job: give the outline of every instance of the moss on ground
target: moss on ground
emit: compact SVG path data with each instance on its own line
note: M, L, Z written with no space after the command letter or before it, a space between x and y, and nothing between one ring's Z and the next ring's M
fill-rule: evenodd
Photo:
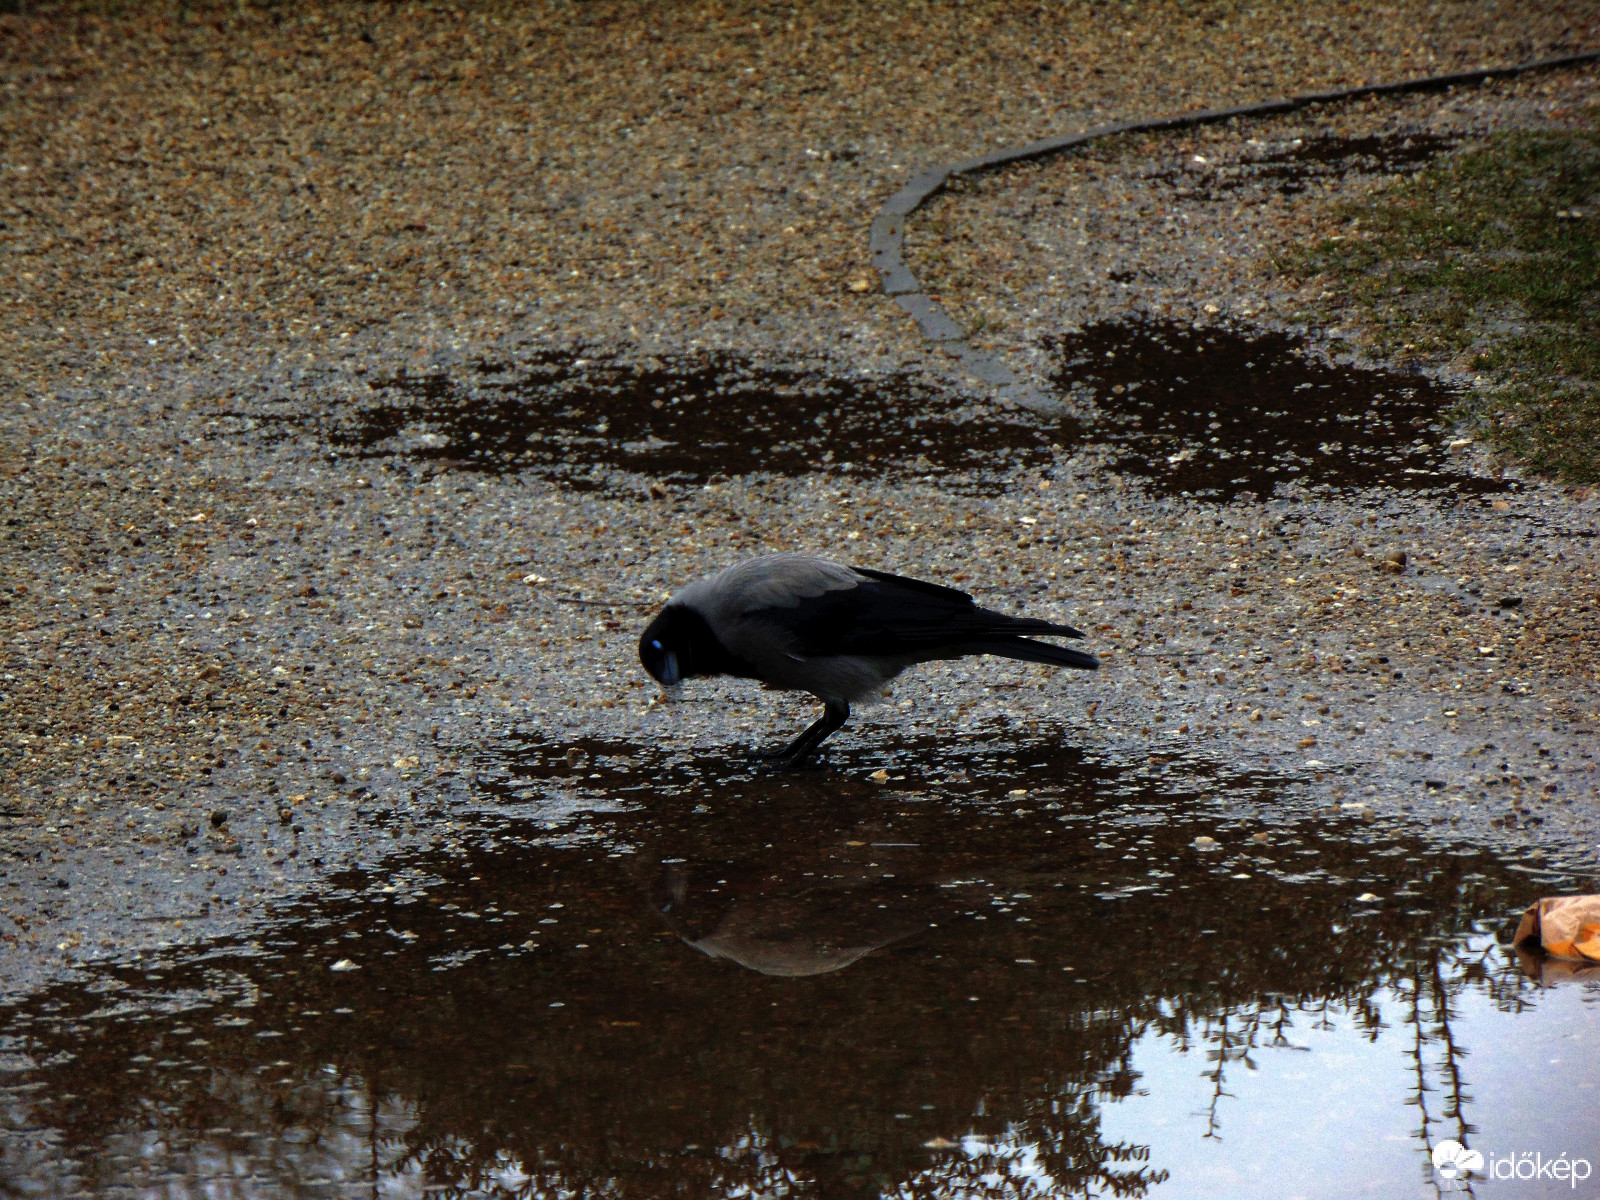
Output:
M1600 134L1590 129L1495 135L1404 183L1338 208L1350 231L1280 259L1279 268L1301 278L1319 276L1333 303L1364 328L1379 353L1431 355L1465 360L1488 381L1462 401L1455 414L1503 455L1568 484L1600 482Z

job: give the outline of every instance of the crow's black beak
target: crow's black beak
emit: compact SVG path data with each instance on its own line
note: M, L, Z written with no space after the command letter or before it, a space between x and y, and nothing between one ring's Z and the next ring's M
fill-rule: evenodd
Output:
M665 688L673 688L681 684L681 677L677 655L674 651L667 651L664 656L658 682Z

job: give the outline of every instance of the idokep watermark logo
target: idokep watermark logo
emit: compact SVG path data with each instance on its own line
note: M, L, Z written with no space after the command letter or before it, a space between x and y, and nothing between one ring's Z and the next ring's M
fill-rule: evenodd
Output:
M1592 1164L1588 1159L1572 1157L1564 1153L1558 1157L1546 1158L1539 1152L1512 1153L1503 1155L1485 1154L1453 1140L1445 1140L1434 1147L1431 1157L1436 1176L1450 1188L1462 1187L1469 1176L1478 1176L1493 1180L1537 1180L1568 1184L1573 1189L1593 1174Z
M1457 1141L1447 1140L1440 1143L1434 1148L1431 1158L1436 1173L1444 1180L1454 1180L1473 1172L1482 1170L1485 1160L1481 1152L1467 1148Z

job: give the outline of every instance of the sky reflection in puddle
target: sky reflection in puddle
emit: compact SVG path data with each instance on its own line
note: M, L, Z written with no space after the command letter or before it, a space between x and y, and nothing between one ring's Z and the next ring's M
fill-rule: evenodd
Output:
M1231 777L1185 761L1100 762L1032 736L911 747L892 759L841 746L831 769L770 776L712 757L661 758L634 745L509 740L479 756L477 833L371 875L352 875L247 946L220 946L99 972L91 985L58 988L7 1015L0 1176L8 1194L234 1190L250 1194L733 1195L895 1196L1428 1194L1427 1144L1463 1134L1487 1151L1600 1152L1593 1135L1595 992L1583 985L1544 990L1519 975L1492 936L1524 898L1572 882L1532 875L1468 847L1431 848L1352 816L1304 812L1271 779Z

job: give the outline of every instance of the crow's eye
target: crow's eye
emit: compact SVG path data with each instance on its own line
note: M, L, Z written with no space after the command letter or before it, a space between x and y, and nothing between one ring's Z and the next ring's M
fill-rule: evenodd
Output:
M650 643L651 648L659 651L663 649L661 641L653 640Z

